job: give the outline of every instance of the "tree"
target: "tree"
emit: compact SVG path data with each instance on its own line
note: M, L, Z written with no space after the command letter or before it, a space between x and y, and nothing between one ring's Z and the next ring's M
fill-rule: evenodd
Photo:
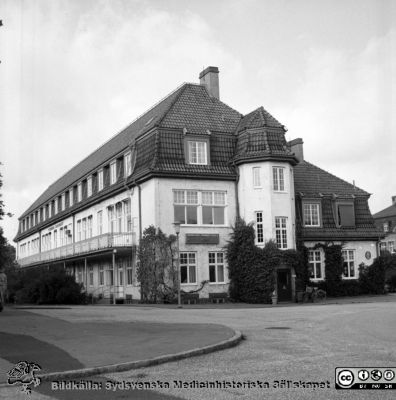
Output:
M173 263L175 251L175 245L176 237L173 235L168 236L159 229L157 230L154 226L150 226L144 230L142 239L139 246L138 253L138 257L137 278L141 285L141 291L142 301L148 303L170 302L174 300L177 288L177 271Z

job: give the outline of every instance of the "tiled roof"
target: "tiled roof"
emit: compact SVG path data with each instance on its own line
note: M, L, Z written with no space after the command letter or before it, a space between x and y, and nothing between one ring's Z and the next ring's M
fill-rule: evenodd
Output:
M394 204L374 214L373 217L375 219L387 218L396 217L396 204Z
M369 196L369 193L343 180L320 168L306 161L303 161L296 165L294 169L295 193L302 193L306 196L317 196L320 194L335 194L341 196L361 195L365 196Z
M132 141L156 126L181 129L185 128L192 133L202 134L209 130L224 132L234 132L241 118L241 114L217 99L210 97L205 87L200 85L187 83L177 89L133 122L126 128L112 138L84 159L51 185L39 197L23 214L20 219L29 214L71 186L96 169L102 164L128 148ZM142 174L144 169L149 172L151 166L146 164L152 160L148 152L138 153L136 174Z
M268 112L262 107L260 107L253 111L242 118L237 128L237 132L240 132L244 130L249 128L251 129L265 126L268 127L280 128L284 129L284 126L278 121Z
M335 240L376 239L382 234L375 225L374 221L368 206L368 194L361 190L307 162L304 161L294 168L296 200L296 223L301 227L297 230L304 240ZM345 198L349 198L354 202L355 218L355 227L337 227L335 220L335 205L337 198L333 194ZM313 198L320 199L322 227L302 227L302 200L305 198Z

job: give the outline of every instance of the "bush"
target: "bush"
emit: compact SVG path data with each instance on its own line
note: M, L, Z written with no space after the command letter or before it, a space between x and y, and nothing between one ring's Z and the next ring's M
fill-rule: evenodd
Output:
M16 276L14 284L11 290L15 298L18 303L45 304L82 304L86 302L85 295L82 291L82 285L75 282L74 277L67 274L63 268L59 267L49 268L37 268L24 271L20 270Z
M394 292L396 292L396 274L390 276L389 277L386 282L389 286L389 291Z
M373 264L369 266L361 265L359 269L359 281L362 293L367 294L383 294L385 290L386 271L388 267L388 256L380 256L374 260Z

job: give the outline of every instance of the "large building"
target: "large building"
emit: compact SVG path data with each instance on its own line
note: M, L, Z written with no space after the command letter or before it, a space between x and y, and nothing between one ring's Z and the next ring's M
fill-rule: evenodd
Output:
M180 222L180 262L182 289L187 292L197 290L203 281L208 281L199 292L200 298L208 298L211 293L225 293L228 289L228 275L224 249L237 216L255 224L257 246L262 246L272 238L281 249L294 249L298 238L310 248L309 256L312 280L324 280L324 253L316 243L343 243L344 279L357 279L359 263L371 264L377 253L378 235L368 205L369 194L304 160L302 138L286 143L285 127L261 107L244 116L220 100L218 71L217 67L209 67L200 73L200 84L185 83L137 119L129 126L100 147L52 184L20 217L19 231L16 237L18 262L23 267L62 265L74 274L78 282L82 282L89 293L103 298L140 299L139 283L136 278L136 246L145 228L153 225L168 234L174 233L174 222ZM291 300L295 297L294 271L286 267L277 270L277 289L279 300Z
M384 209L373 215L373 217L378 228L382 231L384 236L381 240L379 245L380 247L380 252L383 253L388 252L392 254L396 253L396 245L395 247L396 239L396 196L392 196L392 204L388 207Z

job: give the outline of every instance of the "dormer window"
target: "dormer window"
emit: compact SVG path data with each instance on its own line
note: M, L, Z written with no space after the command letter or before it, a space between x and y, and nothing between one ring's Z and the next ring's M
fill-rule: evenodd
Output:
M320 215L320 205L319 203L311 202L303 202L303 220L304 226L309 227L319 227L321 226Z
M98 172L97 178L98 184L98 191L104 190L103 189L103 169L100 169Z
M61 209L62 211L65 210L65 206L66 202L65 198L66 196L64 192L61 197Z
M117 177L117 165L116 161L113 161L110 165L110 184L112 184L116 183Z
M389 224L390 223L386 222L384 223L383 224L383 230L385 233L389 232Z
M90 197L92 194L92 176L89 176L87 179L87 197Z
M189 164L200 165L207 165L208 163L207 150L207 141L196 141L189 140L187 141L188 153L188 162Z
M125 178L132 174L131 156L131 152L128 152L128 153L124 155L124 176Z
M80 182L79 184L78 182L77 191L77 200L79 203L82 199L82 182Z
M338 227L355 227L355 216L354 203L352 202L340 202L336 203L336 222Z

